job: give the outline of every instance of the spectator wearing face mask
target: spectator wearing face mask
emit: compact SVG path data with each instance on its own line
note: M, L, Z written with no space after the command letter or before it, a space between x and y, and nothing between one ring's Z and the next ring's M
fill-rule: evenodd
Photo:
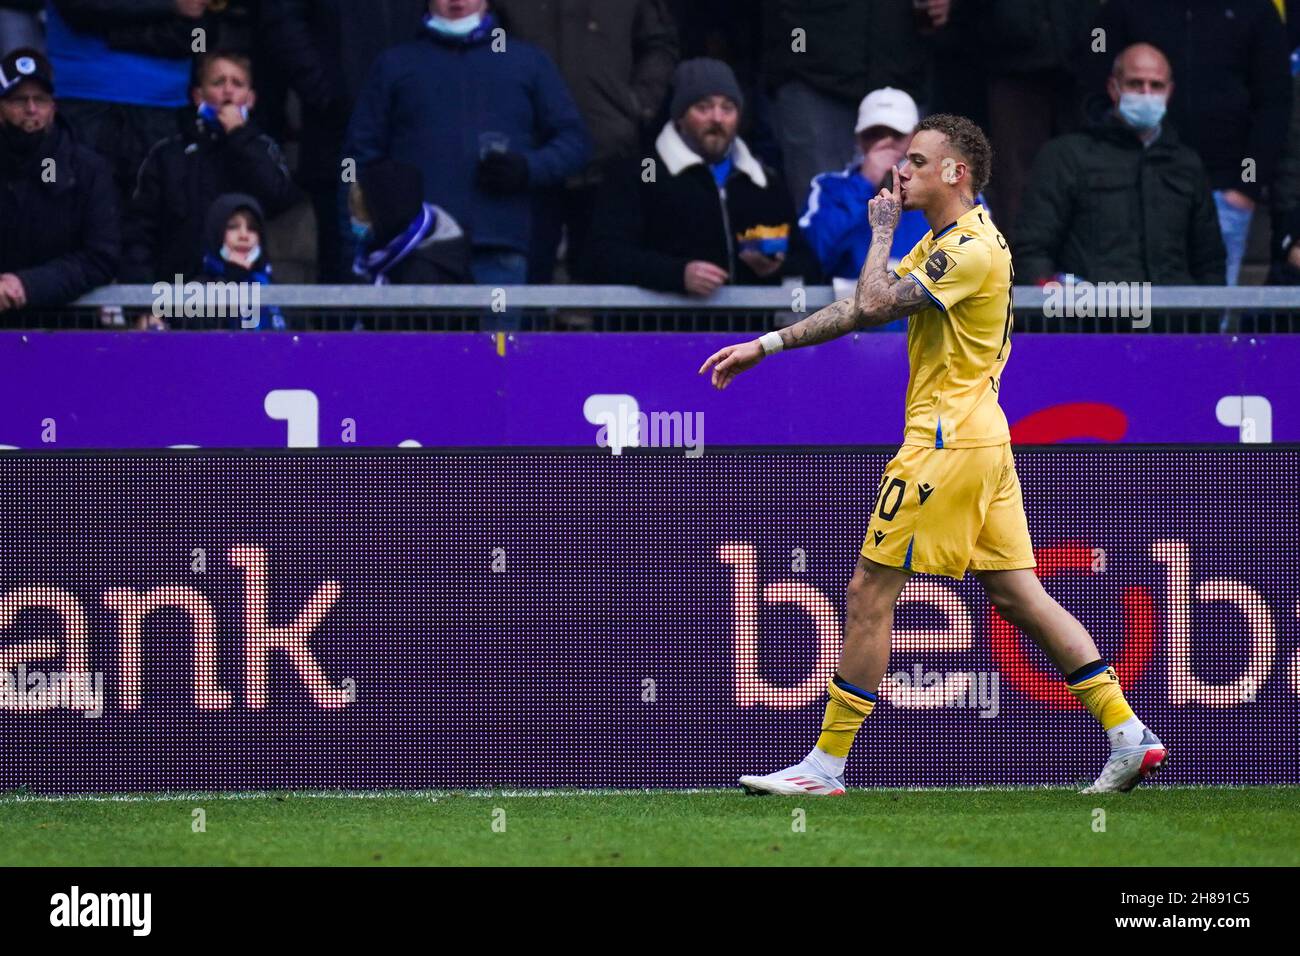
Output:
M424 191L420 170L408 164L381 160L361 168L348 193L352 230L359 247L352 271L369 284L451 284L471 282L469 267L470 253L468 238L453 217L444 209L423 200Z
M237 191L257 198L266 216L276 216L290 208L299 197L279 146L248 119L256 100L249 61L240 54L218 52L201 56L196 60L191 91L193 110L187 114L182 131L155 144L141 166L125 226L125 261L120 278L129 282L171 281L176 273L186 274L201 257L202 233L206 214L217 196Z
M111 280L117 264L120 243L116 194L108 164L91 150L78 144L57 114L52 70L47 60L36 50L21 48L0 59L0 315L5 323L22 322L21 312L62 305Z
M1140 42L1152 44L1166 53L1180 85L1178 96L1169 103L1170 116L1188 146L1201 156L1214 192L1216 211L1227 253L1227 283L1236 284L1254 212L1263 190L1273 185L1286 136L1291 96L1287 34L1275 0L1111 0L1103 5L1097 24L1112 50Z
M265 222L261 206L255 198L247 194L232 193L217 197L207 212L203 230L203 258L197 281L253 283L270 286L272 280L272 265L266 243ZM277 306L261 306L257 324L253 328L265 331L283 331L288 326L281 311ZM235 315L230 322L232 328L245 328L240 317Z
M425 200L446 209L468 233L472 242L471 270L475 283L487 285L524 284L531 241L533 192L558 185L584 169L591 152L590 139L576 105L555 65L541 50L516 37L505 38L486 0L431 0L419 39L387 49L375 62L356 103L343 152L361 167L385 158L405 163L421 170Z
M1172 285L1224 284L1225 252L1205 168L1196 152L1181 142L1173 125L1165 118L1165 103L1176 91L1168 60L1153 46L1141 42L1124 50L1116 59L1106 89L1113 108L1090 128L1049 141L1038 154L1022 204L1015 261L1017 281L1043 282L1065 273L1090 282L1130 281Z

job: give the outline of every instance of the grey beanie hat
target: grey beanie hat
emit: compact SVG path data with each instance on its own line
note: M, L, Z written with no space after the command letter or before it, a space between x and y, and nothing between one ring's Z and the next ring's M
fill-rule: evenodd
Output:
M720 60L709 58L697 58L681 62L675 70L670 111L671 118L677 120L697 101L713 95L723 95L733 100L739 109L743 110L744 102L739 84L730 66Z

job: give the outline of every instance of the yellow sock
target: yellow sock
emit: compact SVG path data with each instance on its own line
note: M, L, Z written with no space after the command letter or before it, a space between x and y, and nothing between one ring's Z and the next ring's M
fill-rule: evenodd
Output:
M861 689L845 681L837 673L828 686L829 700L827 704L817 748L835 757L847 757L860 726L873 709L877 698L875 694Z
M1134 717L1135 713L1125 698L1114 669L1098 661L1077 670L1067 678L1067 688L1102 725L1106 731Z

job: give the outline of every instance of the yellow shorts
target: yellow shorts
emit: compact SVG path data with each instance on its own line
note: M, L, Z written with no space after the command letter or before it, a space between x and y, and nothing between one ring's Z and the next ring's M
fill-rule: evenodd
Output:
M942 449L905 444L884 470L861 555L882 565L961 579L968 568L973 571L1024 569L1036 566L1010 443L997 446Z

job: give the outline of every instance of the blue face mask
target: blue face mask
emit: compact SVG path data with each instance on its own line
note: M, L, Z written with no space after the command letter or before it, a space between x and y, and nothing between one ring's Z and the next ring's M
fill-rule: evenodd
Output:
M369 241L373 234L373 229L369 224L363 223L354 218L350 220L352 234L355 240L363 243Z
M1159 125L1166 112L1166 98L1159 94L1147 94L1124 92L1121 96L1118 106L1118 112L1125 122L1136 129L1144 131L1153 129Z
M432 30L446 35L460 37L467 36L480 26L483 18L482 12L454 20L430 14L425 20L426 25Z

